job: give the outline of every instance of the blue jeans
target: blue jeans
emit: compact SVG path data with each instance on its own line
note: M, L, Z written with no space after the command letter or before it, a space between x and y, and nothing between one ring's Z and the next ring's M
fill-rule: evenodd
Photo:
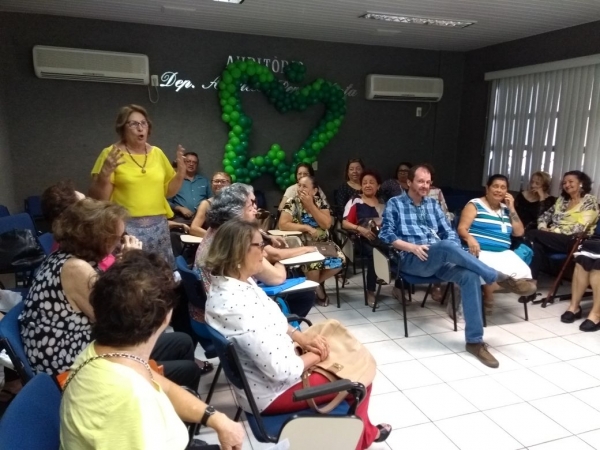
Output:
M427 261L422 261L412 253L407 254L402 261L401 268L402 272L422 277L436 277L444 281L451 281L458 285L461 290L465 322L465 337L467 343L480 343L483 339L482 305L480 276L488 284L493 283L497 277L497 272L493 269L486 265L451 241L442 241L429 246L428 257Z

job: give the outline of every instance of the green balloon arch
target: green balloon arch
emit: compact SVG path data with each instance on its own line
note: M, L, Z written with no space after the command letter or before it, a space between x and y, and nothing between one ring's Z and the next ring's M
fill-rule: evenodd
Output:
M295 166L301 162L313 164L324 148L338 132L346 114L346 100L342 88L337 84L320 78L292 92L287 92L283 82L277 79L270 68L249 60L230 63L223 72L218 86L220 103L222 108L222 119L230 128L228 141L224 149L223 170L232 176L233 181L239 181L247 184L266 173L271 174L275 179L277 185L283 190L295 182ZM249 157L248 141L252 131L253 121L243 112L240 87L244 84L264 94L280 113L286 113L290 111L303 111L314 104L323 103L325 107L324 115L290 160L279 144L273 143L265 154ZM307 68L300 62L292 62L284 68L285 79L293 83L302 83Z

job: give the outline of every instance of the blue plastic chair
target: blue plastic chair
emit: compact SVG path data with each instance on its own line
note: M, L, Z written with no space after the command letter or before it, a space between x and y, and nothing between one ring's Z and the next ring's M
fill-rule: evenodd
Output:
M187 299L190 304L204 310L206 299L206 293L203 285L197 273L189 268L183 256L179 255L176 259L176 266L181 276L182 282ZM216 351L208 331L208 325L197 321L190 317L191 328L198 338L207 358L210 359L217 357ZM221 372L221 365L219 365L216 371L210 388L206 398L206 403L210 402L219 377Z
M40 373L27 383L10 404L0 420L0 450L30 449L43 450L58 450L60 446L60 411L61 393L55 381L46 373Z
M299 401L324 395L341 392L346 390L356 397L352 405L345 401L339 405L328 415L317 414L311 409L302 410L297 412L274 415L261 415L256 405L252 391L246 378L234 346L220 333L208 325L208 330L228 380L237 388L244 391L252 412L245 412L251 429L256 439L260 442L277 443L284 430L290 423L299 418L313 417L319 420L330 418L360 420L354 416L356 407L366 394L365 388L362 384L344 380L340 380L330 383L297 391L294 395L294 401ZM322 447L314 443L312 447L300 446L290 441L291 448L332 448L333 443L336 439L330 436L331 444L326 447ZM309 443L311 438L311 429L307 429L304 434ZM235 419L239 420L242 411L239 407ZM327 428L327 421L321 426ZM363 425L361 420L360 424L361 430ZM303 320L310 324L310 320Z
M10 216L10 213L8 209L5 205L0 205L0 218Z
M31 367L25 353L20 331L20 326L18 318L24 308L24 302L20 302L10 310L0 322L0 346L6 350L7 354L13 363L15 369L21 378L23 384L25 384L34 377L34 372Z
M43 214L41 206L41 196L30 196L25 199L24 204L25 210L34 220L43 218Z
M29 229L33 232L34 236L37 235L37 232L33 221L31 217L28 213L21 213L17 214L11 215L4 217L0 217L0 234L17 229Z
M53 235L52 233L44 233L38 237L38 240L44 251L47 257L51 252L51 250L54 244L54 240Z

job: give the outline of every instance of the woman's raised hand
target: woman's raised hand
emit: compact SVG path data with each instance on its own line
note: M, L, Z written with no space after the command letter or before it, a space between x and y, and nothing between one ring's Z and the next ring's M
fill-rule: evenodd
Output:
M111 176L118 166L125 163L122 150L117 147L118 146L113 145L107 157L104 162L100 171L100 177L107 178Z
M176 161L177 171L181 173L185 173L186 171L185 158L184 159L185 148L181 145L179 144L177 148L176 155Z
M122 251L124 252L128 250L137 249L142 249L142 243L140 240L133 236L128 235L124 235L122 239Z

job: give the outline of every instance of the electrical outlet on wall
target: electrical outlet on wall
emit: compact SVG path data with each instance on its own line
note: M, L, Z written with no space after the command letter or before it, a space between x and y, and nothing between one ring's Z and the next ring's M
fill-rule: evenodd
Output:
M151 86L156 87L159 85L158 78L158 76L156 75L152 75L151 78Z
M422 117L422 107L417 107L416 110L416 117Z

